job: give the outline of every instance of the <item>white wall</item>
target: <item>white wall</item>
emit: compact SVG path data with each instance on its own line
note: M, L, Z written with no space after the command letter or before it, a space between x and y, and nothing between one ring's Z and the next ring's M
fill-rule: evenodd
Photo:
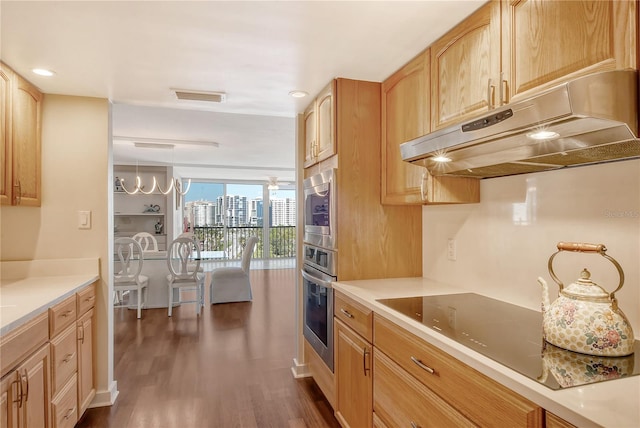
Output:
M108 273L108 238L112 223L109 213L109 139L110 125L108 100L104 99L51 95L45 94L42 115L42 204L40 208L2 206L1 251L3 260L23 260L96 257L100 259L101 278L97 290L96 314L97 388L98 392L106 390L112 378L107 358L112 358L112 340L108 339L109 320L107 283ZM78 210L91 210L92 229L80 230L77 226Z
M620 263L625 273L624 287L617 295L620 306L631 322L636 338L640 336L640 159L540 173L482 180L481 185L481 204L446 206L427 206L423 208L423 276L443 282L461 286L477 293L498 298L540 311L541 290L535 279L540 275L550 284L551 300L556 299L558 287L551 280L547 267L548 258L556 251L558 241L586 242L606 245L608 254ZM611 291L618 285L617 272L612 264L599 255L562 252L555 259L556 274L566 284L576 281L583 267L588 267L595 282ZM448 238L455 238L457 246L457 261L447 260L447 242Z

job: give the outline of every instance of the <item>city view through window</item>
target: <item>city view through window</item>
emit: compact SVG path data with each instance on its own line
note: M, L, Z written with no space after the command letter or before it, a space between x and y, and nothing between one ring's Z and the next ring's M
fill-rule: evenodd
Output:
M257 258L282 258L295 256L295 234L296 212L295 189L268 190L264 184L239 184L212 182L192 182L190 190L184 197L183 216L183 231L192 232L199 238L202 251L213 251L216 258L239 259L245 243L249 236L258 236L259 242L253 256Z

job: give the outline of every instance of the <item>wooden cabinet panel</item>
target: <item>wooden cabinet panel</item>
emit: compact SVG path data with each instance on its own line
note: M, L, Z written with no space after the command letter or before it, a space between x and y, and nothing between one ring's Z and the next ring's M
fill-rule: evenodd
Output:
M78 319L77 324L78 374L77 387L79 416L83 414L95 396L95 391L93 373L93 321L94 311L90 310Z
M500 70L500 2L493 0L479 9L437 41L431 45L431 77L432 81L431 102L432 131L439 129L486 111L496 105Z
M304 167L306 168L316 164L316 144L317 140L316 123L317 120L316 115L316 102L314 99L304 112L304 151L305 155L304 160Z
M95 306L96 283L93 283L82 290L76 294L76 298L77 312L78 316L85 314L87 311Z
M382 169L382 204L422 204L422 179L425 169L419 166L402 161L399 145L430 132L430 50L427 49L383 82L381 88L382 128L382 149L381 153Z
M441 398L406 372L389 358L377 349L374 349L374 410L376 415L389 426L402 427L418 426L422 428L431 427L473 427L477 426L467 419Z
M43 96L34 86L20 76L16 74L15 82L12 97L12 141L13 175L14 186L17 186L17 204L28 206L40 206L41 198L41 113Z
M3 167L2 174L0 178L0 202L3 204L11 204L12 198L12 161L11 138L11 82L13 78L13 72L0 62L0 159L0 163Z
M335 120L336 117L334 95L336 91L336 83L333 79L320 93L317 98L317 154L316 152L317 163L332 156L336 153Z
M20 379L22 396L22 407L18 406L18 427L45 427L49 426L49 408L50 398L49 369L50 365L49 352L49 344L46 344L19 366L16 370Z
M52 414L53 428L73 428L78 419L77 396L77 384L76 386L77 379L75 375L64 385L58 396L53 399L51 404L52 410Z
M347 326L366 340L372 343L373 337L373 314L372 310L341 293L336 291L334 294L334 311L335 317L341 321Z
M48 341L49 336L48 329L48 319L47 312L39 315L17 329L7 334L0 339L0 363L1 371L0 376L3 376L13 369L28 356Z
M73 295L49 309L49 336L53 338L62 332L66 328L76 322L75 321L77 316L77 307L76 296Z
M547 411L545 418L546 423L545 428L577 428L572 424L552 413Z
M419 381L445 400L467 418L481 426L518 426L539 427L543 426L543 409L440 350L418 337L399 327L383 317L374 315L374 345Z
M336 387L336 417L341 423L343 427L364 428L372 427L373 374L372 369L372 346L340 321L335 319L335 365Z
M66 383L71 376L77 371L78 364L76 338L76 324L69 326L69 327L51 340L52 377L52 396L55 396Z
M12 372L0 381L0 428L9 428L16 427L18 423L17 419L18 411L17 400L15 399L18 389L18 377L16 372Z
M305 152L304 167L307 168L332 156L336 153L336 137L335 122L336 118L335 107L336 82L333 80L326 86L325 86L307 108L304 113L304 136Z
M511 98L503 101L513 101L540 90L585 74L614 69L636 68L637 42L636 14L637 1L578 1L504 0L503 5L503 69Z
M330 405L335 409L335 375L321 358L315 351L306 339L303 339L303 346L306 363L313 378L316 383L325 396Z

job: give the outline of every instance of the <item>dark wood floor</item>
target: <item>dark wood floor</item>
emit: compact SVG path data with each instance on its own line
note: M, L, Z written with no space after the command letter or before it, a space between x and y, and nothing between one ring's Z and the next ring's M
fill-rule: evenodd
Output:
M166 310L156 309L145 310L141 320L137 320L135 311L124 308L116 309L114 331L115 339L114 368L120 394L114 406L88 410L76 427L151 427L155 428L248 427L340 427L327 401L311 378L294 379L290 370L295 356L294 289L294 269L251 270L254 302L231 303L211 306L207 304L201 317L196 318L194 304L186 304L174 309L172 318L168 318Z

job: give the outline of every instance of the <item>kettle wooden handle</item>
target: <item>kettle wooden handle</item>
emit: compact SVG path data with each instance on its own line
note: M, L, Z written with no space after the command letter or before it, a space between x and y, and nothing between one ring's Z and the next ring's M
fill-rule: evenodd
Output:
M594 252L597 253L602 253L607 251L607 250L604 244L575 243L573 242L559 242L557 245L557 249L560 251L583 252L588 253Z
M614 291L609 294L610 298L613 302L614 309L617 309L617 302L615 298L615 293L621 289L624 283L624 273L619 263L610 256L606 254L607 249L604 244L575 243L571 242L558 242L557 247L558 251L551 256L548 261L548 269L552 278L559 286L560 291L563 291L564 285L555 274L553 267L553 261L556 255L563 251L591 253L599 254L612 263L615 267L619 275L620 279L618 286Z

